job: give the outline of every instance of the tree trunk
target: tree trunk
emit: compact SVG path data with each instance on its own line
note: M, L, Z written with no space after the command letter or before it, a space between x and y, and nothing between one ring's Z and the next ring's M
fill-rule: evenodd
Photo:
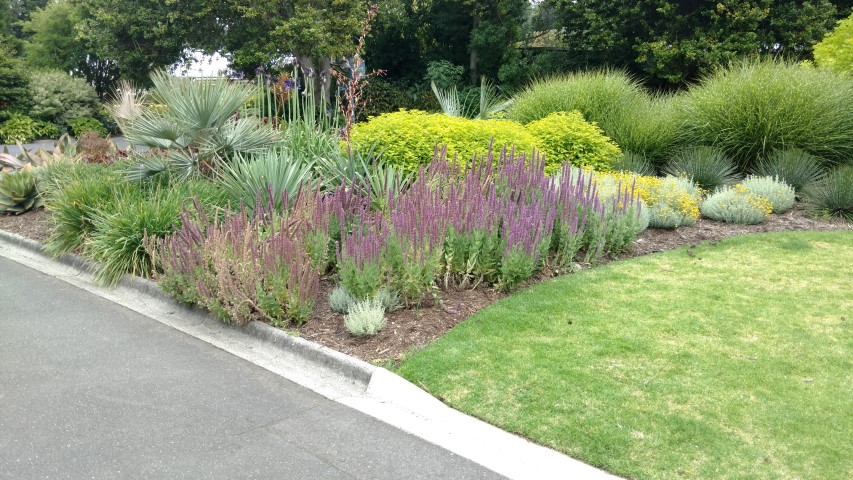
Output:
M470 84L474 85L477 84L478 76L478 53L476 47L472 44L470 47L469 72L469 78ZM473 23L472 34L478 28L480 23L480 19L479 15L475 15L473 19Z
M327 56L316 62L311 56L297 54L296 57L299 65L305 78L306 83L310 81L310 87L306 85L313 96L316 107L325 107L329 104L332 79L330 71L331 65L331 59Z

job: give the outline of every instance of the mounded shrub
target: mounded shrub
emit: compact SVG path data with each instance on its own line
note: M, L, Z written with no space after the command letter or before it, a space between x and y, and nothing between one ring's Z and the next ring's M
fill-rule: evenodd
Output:
M359 301L350 306L348 314L345 319L345 325L348 331L353 335L358 337L375 335L388 324L384 314L386 310L379 299L374 298L367 300Z
M375 145L377 149L383 151L383 159L389 164L399 167L408 172L412 172L429 163L433 156L436 144L446 144L449 157L457 156L460 163L469 162L475 154L481 155L487 152L493 138L495 148L515 146L516 151L529 152L536 144L536 138L521 125L510 120L475 120L438 114L432 114L415 110L402 110L372 118L368 121L354 125L351 134L351 143L354 150L366 150Z
M775 150L765 159L761 159L752 170L754 175L777 177L792 187L798 192L806 185L822 178L825 174L823 163L821 159L800 149Z
M106 136L109 133L103 123L95 118L89 117L80 117L70 122L69 127L74 137L79 138L86 132L94 132L102 136Z
M722 188L710 196L702 203L700 208L702 215L714 220L738 224L755 224L762 223L772 213L772 205L766 198L750 193L748 189L740 184L729 187Z
M778 214L783 213L793 208L796 201L794 188L782 181L778 177L764 176L749 176L741 183L752 194L765 198L771 203L772 209L772 213Z
M720 187L736 183L740 178L735 163L721 150L713 147L703 146L685 148L675 155L669 162L664 170L666 174L677 177L685 177L690 179L705 190L712 191Z
M0 125L0 143L28 143L40 138L56 138L59 134L59 128L54 124L47 122L33 119L27 116L20 114L13 114L11 117Z
M643 202L649 215L648 226L652 228L668 229L693 225L699 215L699 206L702 200L701 190L687 178L669 176L664 178L652 176L644 176L636 175L626 172L597 175L599 189L605 194L615 191L617 185L621 185L624 190L633 190Z
M524 124L546 117L555 112L579 111L586 119L599 123L606 131L613 119L623 116L634 107L643 103L647 96L640 83L624 72L612 70L589 70L539 80L534 82L514 97L512 105L507 113L508 117Z
M575 166L588 167L598 171L609 171L622 153L618 146L609 139L596 124L585 121L583 116L577 111L570 112L556 112L526 125L527 130L536 138L537 145L546 156L546 173L552 173L560 169L562 163L567 162Z
M41 71L33 73L30 80L30 85L33 97L33 105L29 114L35 118L61 125L69 125L73 120L83 117L96 117L101 109L98 97L94 89L83 79L71 76L61 71Z
M759 158L763 158L775 150L797 148L834 162L853 162L853 78L818 69L775 61L764 60L738 63L707 78L686 93L680 111L687 137L698 143L718 147L735 160L742 170L748 170Z
M853 223L853 166L845 165L831 171L822 179L806 186L803 192L806 209L812 214L818 216L842 218Z
M526 124L557 112L579 111L588 121L596 123L624 150L644 155L655 165L661 165L676 146L680 131L672 108L673 97L650 97L641 84L624 72L612 70L593 70L579 72L535 81L514 97L512 105L507 112L507 117Z

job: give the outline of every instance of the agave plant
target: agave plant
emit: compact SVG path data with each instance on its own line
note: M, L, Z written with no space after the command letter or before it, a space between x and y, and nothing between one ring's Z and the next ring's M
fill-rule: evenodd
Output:
M278 132L255 116L241 117L237 114L256 93L250 84L233 82L223 77L201 80L173 77L164 71L152 73L153 90L148 94L147 103L135 97L129 87L119 95L111 110L116 121L131 144L149 147L154 151L133 154L138 166L130 172L131 179L139 179L167 170L182 178L211 168L220 161L229 161L236 156L264 152L279 140Z
M70 161L74 162L79 161L81 157L78 153L76 143L72 141L68 134L64 134L61 138L54 143L54 147L50 152L42 148L33 152L26 150L20 143L18 146L21 153L16 156L11 155L6 147L0 155L0 172L5 173L10 173L22 170L28 166L35 167L41 167L59 161Z
M19 214L42 205L38 193L36 179L29 166L19 171L12 173L7 173L0 175L0 213L13 214Z
M479 105L475 106L466 105L455 86L445 90L439 89L433 81L431 87L444 113L449 116L473 118L478 119L486 119L497 113L504 111L511 105L512 101L501 99L499 93L495 87L483 76L481 80L479 92Z

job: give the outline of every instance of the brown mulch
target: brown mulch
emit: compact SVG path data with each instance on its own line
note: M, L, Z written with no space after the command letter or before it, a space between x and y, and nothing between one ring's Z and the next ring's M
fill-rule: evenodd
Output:
M442 336L453 327L506 295L484 286L472 290L442 291L440 300L432 300L417 308L398 310L387 315L388 325L374 337L356 338L348 333L343 322L343 315L333 312L326 301L334 286L332 281L324 280L321 286L320 298L310 319L295 331L302 337L341 352L375 363L399 360L406 351L428 345ZM714 241L733 236L754 233L805 230L853 230L853 224L815 219L805 216L799 208L785 214L775 215L760 225L733 225L699 218L695 226L669 230L650 229L643 232L630 250L620 255L618 259L630 258L673 249L683 245L694 245L706 241ZM41 209L18 216L0 216L0 229L42 242L48 237L47 214ZM529 281L528 285L544 280L543 276Z
M44 208L38 208L20 215L8 215L0 214L0 230L4 230L42 243L46 241L50 233L49 226L49 215L45 212Z

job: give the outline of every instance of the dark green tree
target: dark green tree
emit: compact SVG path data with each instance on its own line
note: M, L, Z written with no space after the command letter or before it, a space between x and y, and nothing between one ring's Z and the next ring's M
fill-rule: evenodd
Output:
M5 121L13 112L24 111L30 104L30 94L28 81L23 63L16 55L14 48L11 44L9 36L0 35L0 122Z
M810 58L812 45L818 41L834 23L838 12L836 6L828 0L731 0L723 2L712 0L696 0L684 1L654 0L635 2L623 0L547 0L555 9L559 26L574 68L609 66L624 68L640 76L647 77L652 85L674 87L695 80L719 66L742 57L767 54L798 60Z
M85 12L78 3L68 0L59 0L48 4L45 8L36 10L30 14L30 20L22 24L23 30L28 36L25 46L27 62L36 68L57 69L85 78L90 83L101 98L109 92L117 80L118 70L114 61L100 58L95 52L90 42L79 33L79 29L85 22Z

